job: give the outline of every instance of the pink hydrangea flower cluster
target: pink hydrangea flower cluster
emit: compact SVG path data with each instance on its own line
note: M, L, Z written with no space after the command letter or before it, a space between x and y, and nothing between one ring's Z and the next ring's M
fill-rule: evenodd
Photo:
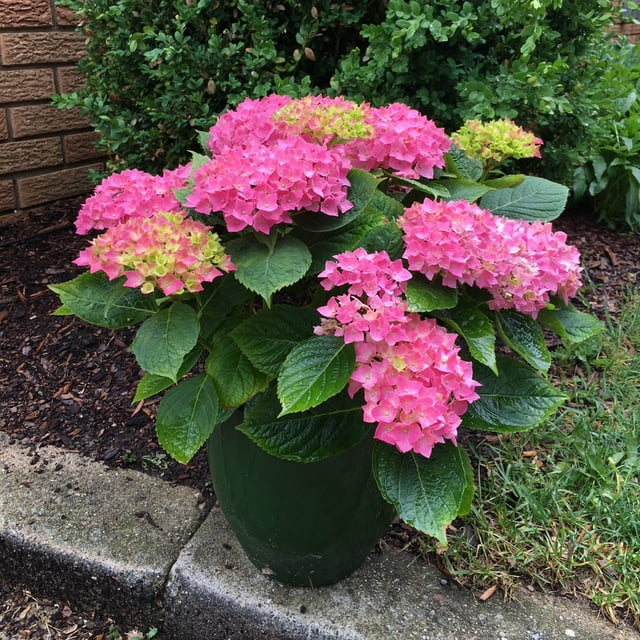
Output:
M203 214L221 212L229 231L235 232L250 227L267 234L274 225L292 222L291 213L302 210L318 211L335 217L352 207L347 199L347 172L353 168L369 170L381 168L391 170L406 178L433 177L434 168L444 166L444 153L451 147L444 131L416 111L402 104L376 109L340 98L313 96L297 99L273 95L262 99L246 99L235 109L222 114L210 130L207 145L213 156L211 161L200 166L195 173L193 190L187 201L188 206Z
M478 398L475 389L479 384L473 380L471 364L459 358L455 335L447 332L432 319L422 320L417 314L409 313L403 296L407 281L411 276L400 260L392 261L385 252L369 254L362 248L336 256L334 262L328 262L319 277L325 290L347 286L347 293L331 298L319 311L325 318L315 333L341 335L346 343L354 343L357 365L351 377L348 391L352 397L361 389L364 395L363 418L366 422L377 423L374 437L397 447L402 452L412 451L429 458L434 446L447 440L455 443L457 430L468 404Z
M77 233L83 235L94 229L101 230L110 228L132 217L150 216L159 211L176 211L180 209L180 204L172 191L186 186L190 172L190 166L186 165L173 170L166 170L158 177L136 169L129 169L108 176L97 186L93 194L83 204L79 211L75 224Z
M234 268L217 237L208 227L178 212L160 212L148 217L133 217L109 229L92 241L90 245L81 252L74 264L88 267L92 273L102 270L111 280L125 275L125 286L139 289L144 293L151 293L157 286L167 295L201 291L203 282L209 282Z
M459 347L455 346L456 335L449 333L432 319L420 319L417 314L410 314L409 322L402 325L402 338L392 345L385 342L372 344L355 345L357 366L351 377L349 392L352 396L362 388L364 393L363 419L367 422L378 423L373 437L393 445L403 453L410 450L429 458L434 446L447 440L456 443L457 430L469 403L479 398L474 389L480 385L472 379L472 364L459 358Z
M410 270L423 273L429 280L440 274L445 286L454 288L460 283L477 286L488 291L494 298L488 303L491 309L513 309L534 316L549 302L551 295L559 295L567 305L570 297L574 296L581 285L580 277L579 254L576 248L566 244L566 234L553 231L550 223L515 220L497 216L466 201L439 202L427 199L406 209L399 222L405 237L404 255Z
M266 235L278 223L292 223L291 213L302 210L319 211L327 215L336 216L354 206L347 200L348 174L350 167L347 160L337 151L307 141L300 137L290 136L278 139L271 145L255 143L227 149L199 167L194 173L194 186L185 203L203 215L221 211L228 231L237 232L249 226Z
M355 139L345 143L345 150L355 167L369 171L379 168L391 170L398 176L412 179L425 178L433 178L435 168L441 168L445 165L444 154L450 149L451 143L443 130L417 111L401 103L396 103L380 108L370 108L367 115L367 121L373 128L373 136Z
M320 331L329 332L343 338L346 343L362 343L367 337L376 342L388 341L394 342L394 332L400 324L408 322L406 311L406 304L401 296L404 292L406 281L412 277L399 260L391 261L385 251L369 254L363 247L336 256L334 261L327 262L324 271L319 274L321 285L327 290L348 285L348 289L346 294L331 297L325 306L319 308L319 313L330 320L322 323Z
M227 150L245 146L253 146L257 143L268 145L283 137L282 125L274 118L274 114L286 105L291 104L292 98L273 94L260 99L245 98L235 109L227 111L219 116L216 122L209 130L209 137L205 145L213 156L223 153Z

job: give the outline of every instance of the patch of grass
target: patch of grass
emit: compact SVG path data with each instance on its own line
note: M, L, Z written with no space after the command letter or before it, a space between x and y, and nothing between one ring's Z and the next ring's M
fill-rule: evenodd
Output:
M606 331L595 341L562 351L554 377L572 400L543 427L531 432L486 437L472 446L477 465L477 492L474 509L450 535L450 546L438 559L460 582L478 589L497 584L508 592L517 584L529 584L543 589L587 595L613 622L626 616L640 628L640 352L640 293L630 292L621 304L619 319L607 318ZM435 551L426 540L422 541L424 553Z

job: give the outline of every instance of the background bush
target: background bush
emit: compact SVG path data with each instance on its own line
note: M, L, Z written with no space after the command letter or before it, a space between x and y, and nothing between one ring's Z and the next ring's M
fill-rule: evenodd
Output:
M102 146L113 156L112 168L134 166L154 172L187 160L187 150L197 147L194 129L208 129L216 114L244 99L276 92L297 96L312 92L336 93L378 105L398 100L414 106L452 132L468 118L510 117L545 139L543 162L529 169L571 185L573 168L588 157L590 150L602 146L597 137L611 134L598 124L638 82L627 67L613 87L609 81L625 58L620 47L610 42L607 31L614 22L611 0L433 0L427 3L410 0L332 2L328 0L297 0L276 2L236 0L62 0L81 14L89 52L79 67L87 79L86 89L56 98L59 106L81 105L103 137Z
M275 92L298 96L326 86L341 57L359 42L359 23L380 22L385 17L382 3L356 1L351 8L323 1L316 10L311 2L271 2L245 0L63 0L81 17L81 28L87 36L87 55L78 66L86 78L86 87L80 91L58 97L55 102L64 107L79 106L92 117L94 127L103 137L101 145L112 157L112 168L135 167L155 172L185 161L188 149L197 149L195 129L208 129L217 113L240 102L245 97L259 97Z
M575 171L573 190L575 198L590 198L599 221L612 228L625 228L640 232L640 103L638 99L640 84L638 69L640 69L640 47L628 48L626 59L617 58L618 63L607 76L611 86L636 87L627 94L623 92L612 104L609 117L599 119L597 141L587 159Z

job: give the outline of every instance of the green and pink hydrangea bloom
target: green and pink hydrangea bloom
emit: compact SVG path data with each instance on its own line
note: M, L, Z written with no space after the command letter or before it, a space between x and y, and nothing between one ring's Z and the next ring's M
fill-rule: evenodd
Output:
M194 293L202 290L202 283L211 281L227 272L232 271L233 267L216 234L211 232L209 227L178 212L159 212L149 216L131 217L117 226L112 227L92 241L90 245L81 252L74 264L89 267L90 272L103 271L110 280L125 276L124 286L140 289L145 294L153 292L157 286L166 295L177 295L186 291Z
M452 142L462 150L471 158L479 160L488 172L508 159L540 158L540 147L544 142L532 133L525 130L509 119L499 119L486 122L475 120L469 120L456 132L451 135Z

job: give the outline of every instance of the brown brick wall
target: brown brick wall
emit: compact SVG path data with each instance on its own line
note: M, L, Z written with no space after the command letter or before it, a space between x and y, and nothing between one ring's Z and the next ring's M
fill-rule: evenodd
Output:
M30 208L65 198L89 193L94 188L88 177L90 169L100 170L102 158L93 145L96 138L88 119L76 110L60 110L51 105L51 94L74 91L82 86L82 78L75 69L75 63L84 53L84 37L75 32L75 14L67 8L55 6L55 0L0 0L0 227L4 220L15 222L16 214L26 213Z
M622 35L626 36L631 43L637 43L640 39L640 24L628 23L620 25L619 31Z

